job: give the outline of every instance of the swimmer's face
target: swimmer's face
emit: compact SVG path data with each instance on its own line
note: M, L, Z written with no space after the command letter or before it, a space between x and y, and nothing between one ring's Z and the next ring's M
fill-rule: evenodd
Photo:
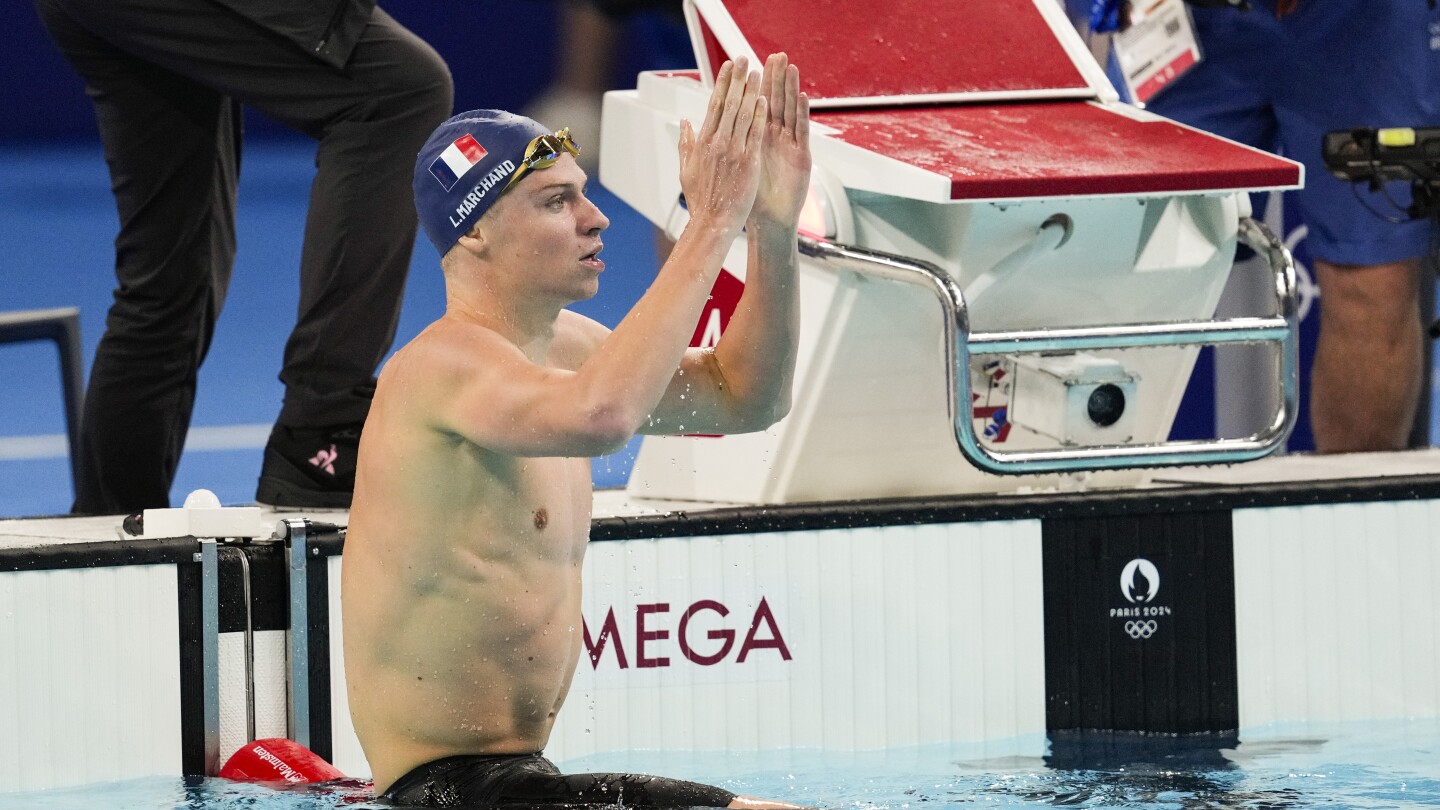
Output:
M587 176L570 155L565 154L551 167L530 172L505 193L482 219L481 226L486 232L493 258L505 266L514 267L530 292L555 295L570 302L591 297L598 291L598 278L605 265L597 255L602 246L600 235L610 221L585 195Z

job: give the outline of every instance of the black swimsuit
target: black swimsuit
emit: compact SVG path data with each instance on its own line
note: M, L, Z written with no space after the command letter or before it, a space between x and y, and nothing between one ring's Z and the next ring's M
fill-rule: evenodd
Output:
M398 806L434 808L529 807L557 806L574 807L616 806L657 808L702 807L727 807L736 795L718 788L691 782L643 775L606 773L563 775L552 762L537 754L524 755L452 756L419 766L395 782L383 796Z

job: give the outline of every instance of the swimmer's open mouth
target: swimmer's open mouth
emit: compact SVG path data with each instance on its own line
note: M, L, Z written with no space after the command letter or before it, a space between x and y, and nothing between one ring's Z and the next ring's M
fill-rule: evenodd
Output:
M598 257L599 253L603 250L603 245L599 245L594 251L584 255L579 259L583 263L597 265L603 268L603 262Z

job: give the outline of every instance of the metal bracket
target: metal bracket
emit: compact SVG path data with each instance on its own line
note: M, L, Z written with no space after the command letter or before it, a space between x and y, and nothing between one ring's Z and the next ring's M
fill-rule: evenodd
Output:
M251 575L248 555L245 549L237 546L223 545L216 551L233 552L240 565L245 622L243 634L243 650L245 681L246 733L246 743L253 742L256 738L256 699L255 690L254 639L253 616L251 590Z
M203 766L205 775L216 775L219 768L220 711L219 688L219 580L218 547L215 539L199 539L199 561L201 568L201 638L204 759Z
M276 526L276 538L285 541L289 592L289 629L287 635L288 722L291 739L304 746L310 746L310 686L307 544L310 522L303 519L284 519Z
M981 333L972 333L962 289L948 273L933 264L919 260L800 236L798 248L802 254L862 275L924 287L933 292L943 311L948 413L959 449L973 465L996 474L1022 474L1241 462L1263 457L1284 444L1296 420L1298 381L1298 309L1293 258L1277 237L1264 225L1248 217L1239 220L1238 239L1265 258L1273 275L1276 314L1268 317L1245 317L1216 321L1148 323ZM1246 438L1121 445L1103 445L1047 450L995 451L979 442L969 408L971 398L970 361L972 354L1011 354L1169 346L1212 345L1237 342L1270 344L1280 355L1279 405L1266 428Z

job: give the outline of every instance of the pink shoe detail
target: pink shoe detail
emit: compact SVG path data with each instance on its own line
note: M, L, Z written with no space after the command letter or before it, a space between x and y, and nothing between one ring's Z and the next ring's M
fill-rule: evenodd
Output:
M336 474L333 464L338 458L338 452L334 443L332 443L328 450L324 449L319 450L313 458L309 459L309 463L324 470L332 476Z

